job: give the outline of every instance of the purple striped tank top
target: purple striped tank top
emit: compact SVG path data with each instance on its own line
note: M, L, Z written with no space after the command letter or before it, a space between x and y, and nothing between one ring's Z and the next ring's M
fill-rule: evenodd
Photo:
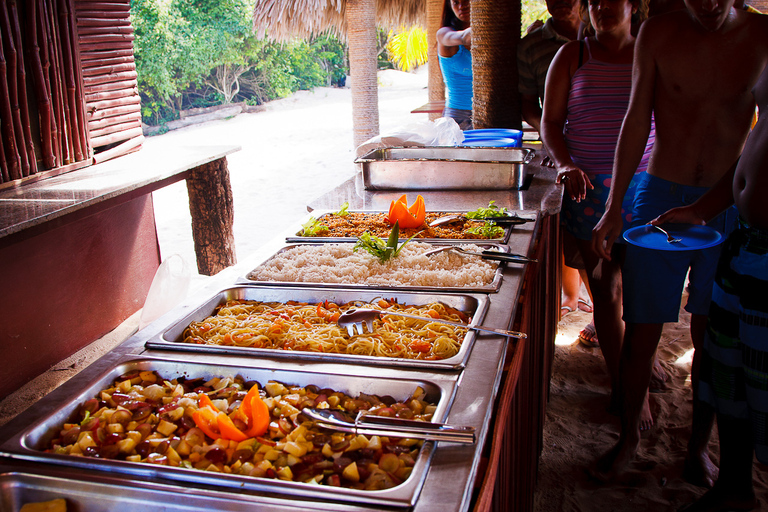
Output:
M573 75L568 99L566 123L564 129L564 137L570 155L574 163L590 176L597 174L611 174L613 165L614 155L623 119L628 107L631 88L632 65L603 62L592 58L588 40L586 40L587 60ZM656 136L653 123L644 154L636 173L646 171L650 152Z

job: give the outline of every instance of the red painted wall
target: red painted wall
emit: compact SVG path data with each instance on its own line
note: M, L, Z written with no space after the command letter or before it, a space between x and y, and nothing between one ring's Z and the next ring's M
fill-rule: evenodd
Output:
M0 374L0 397L12 392L63 359L109 332L142 307L160 260L151 195L146 195L0 249L0 349L4 366Z

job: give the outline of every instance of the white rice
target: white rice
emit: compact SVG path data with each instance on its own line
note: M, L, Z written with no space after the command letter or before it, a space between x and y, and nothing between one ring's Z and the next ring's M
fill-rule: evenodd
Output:
M484 260L478 256L463 255L454 251L446 251L427 257L422 254L435 247L430 244L411 241L405 246L397 257L383 263L363 249L353 252L354 243L346 243L315 245L300 245L284 250L255 269L248 276L249 280L260 281L360 284L398 286L458 287L473 287L489 285L493 280L498 264L492 261ZM460 245L466 250L479 251L484 249L472 244Z

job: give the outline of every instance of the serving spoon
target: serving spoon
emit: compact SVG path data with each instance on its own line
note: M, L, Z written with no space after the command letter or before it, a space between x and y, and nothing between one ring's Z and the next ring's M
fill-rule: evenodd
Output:
M451 250L468 255L479 256L484 259L508 262L513 263L534 263L538 261L521 255L508 253L498 251L484 250L480 252L469 251L453 245L447 245L424 252L423 255L428 257L437 253Z
M355 308L342 312L336 323L341 327L345 328L350 336L355 336L355 328L358 334L364 334L363 325L367 326L369 333L373 332L373 320L380 318L382 314L387 315L392 315L421 320L425 322L433 322L479 331L497 334L508 337L521 338L527 338L527 334L520 332L500 329L496 329L482 326L473 326L457 322L429 317L425 317L394 311L385 311L368 308Z
M492 221L498 224L517 225L535 221L536 219L520 217L516 215L510 216L484 217L480 218L470 219L464 214L452 214L443 216L429 223L430 228L445 224L462 220Z
M373 415L364 410L359 411L356 417L345 411L334 409L323 409L308 407L301 410L302 414L314 421L317 426L328 429L357 434L407 438L416 438L433 441L441 441L468 444L475 444L475 427L458 427L445 424Z

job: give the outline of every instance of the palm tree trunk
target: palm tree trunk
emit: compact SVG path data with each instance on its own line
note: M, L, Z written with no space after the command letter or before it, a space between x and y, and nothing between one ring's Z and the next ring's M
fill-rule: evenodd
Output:
M352 104L353 128L354 147L379 134L378 92L377 73L376 30L375 16L376 8L375 0L348 0L346 6L346 18L348 33Z
M520 128L522 123L518 90L518 75L516 57L516 51L520 36L520 0L473 0L471 6L473 77L474 77L473 124L474 128Z

